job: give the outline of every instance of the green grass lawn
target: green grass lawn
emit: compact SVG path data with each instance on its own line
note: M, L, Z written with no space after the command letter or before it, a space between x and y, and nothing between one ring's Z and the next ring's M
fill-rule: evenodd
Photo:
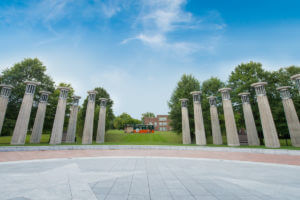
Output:
M165 132L157 131L151 134L138 134L140 133L132 134L126 133L122 130L107 130L105 139L106 141L104 144L113 145L183 145L181 135L171 131ZM50 136L49 134L43 134L41 140L41 144L29 144L30 139L30 135L27 135L26 142L25 146L29 146L48 145ZM300 150L300 147L292 147L289 139L288 142L288 147L285 140L280 140L282 150L283 149L287 149ZM6 146L10 145L11 136L0 136L0 146ZM207 140L208 146L215 147L228 147L226 144L226 136L223 136L224 145L212 145L212 137L208 135ZM241 146L235 148L267 148L264 146ZM81 138L78 138L76 144L62 143L65 145L81 145ZM94 140L92 144L103 145L103 144L98 144ZM196 144L192 144L188 146L193 146Z

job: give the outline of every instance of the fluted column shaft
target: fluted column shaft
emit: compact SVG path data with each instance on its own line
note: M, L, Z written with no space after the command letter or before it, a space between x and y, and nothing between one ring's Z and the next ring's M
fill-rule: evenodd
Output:
M287 90L291 87L285 86L287 87L281 87L277 89L280 91L283 105L287 123L290 135L291 141L293 146L298 147L300 147L300 125L298 116L292 99L291 100L290 92Z
M92 144L93 134L93 126L94 118L95 100L96 92L94 91L89 91L89 98L88 100L86 113L85 120L84 129L83 131L82 144Z
M27 84L26 87L25 94L23 98L21 106L16 123L11 141L11 144L18 145L20 145L25 144L26 136L27 134L31 111L33 102L34 94L36 88L37 87L35 86L40 84L36 82L24 82Z
M271 111L264 87L267 83L263 82L258 82L260 83L256 83L252 84L252 87L255 87L257 97L257 101L259 110L262 128L264 136L265 146L273 148L277 148L281 146L280 145L275 125Z
M240 95L242 99L242 105L243 109L244 117L247 133L248 145L251 146L259 146L260 144L256 127L251 106L249 102L249 93L242 93L238 95Z
M220 124L218 116L217 106L216 105L216 101L215 97L209 97L210 108L211 124L212 128L213 144L218 145L224 144L223 143L223 141L221 131Z
M70 113L69 123L68 126L66 138L66 143L73 143L75 142L76 132L77 121L78 111L78 105L80 97L78 96L73 96L73 105L71 106Z
M7 108L9 98L8 100L8 97L6 97L0 96L0 136L1 134L1 133L4 121Z
M47 102L40 102L38 106L38 108L35 120L30 140L30 143L40 143L40 141L42 133L43 126L45 117Z
M68 143L73 143L75 142L76 130L77 120L78 110L78 106L72 105L71 109L69 122L68 127L66 139L67 144Z
M183 144L191 144L191 137L190 133L189 118L188 114L187 101L189 100L185 99L181 99L181 104L182 104L181 108L182 114L182 138Z
M101 102L99 114L98 124L97 133L96 142L99 143L104 143L105 141L105 127L106 111L106 100L104 99L105 100L101 100Z
M57 144L61 144L63 131L64 122L66 106L69 89L70 88L62 87L57 88L60 89L60 94L57 106L55 117L54 121L51 135L50 144L54 144L53 145Z
M227 142L228 146L239 146L240 144L237 132L236 124L233 111L232 105L229 92L232 89L228 88L224 88L219 90L222 94L223 110L224 110L225 126L226 130Z
M46 111L48 96L50 93L45 91L41 91L41 96L37 111L31 136L30 141L30 143L40 143L40 141L42 133L44 122Z
M201 92L199 91L195 91L190 93L193 95L194 119L195 127L195 134L196 144L199 145L206 145L206 138L204 125L203 118L201 103Z

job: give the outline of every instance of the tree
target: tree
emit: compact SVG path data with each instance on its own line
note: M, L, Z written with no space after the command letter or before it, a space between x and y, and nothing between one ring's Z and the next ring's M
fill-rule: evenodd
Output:
M36 58L32 59L31 58L27 58L22 61L18 63L16 63L13 67L7 68L2 72L2 76L0 78L0 83L10 84L14 87L10 97L3 128L1 133L4 135L11 135L13 131L20 108L26 85L25 86L24 81L29 80L34 80L42 83L40 86L37 86L34 97L34 102L30 118L29 127L33 126L35 115L37 108L37 103L39 100L39 90L46 90L52 92L54 91L54 83L50 76L46 75L46 68L40 60ZM47 112L45 117L50 120L51 113ZM46 124L46 129L50 128Z
M179 99L183 98L187 98L189 99L188 104L188 111L189 115L191 132L194 133L194 121L193 100L192 96L189 92L201 90L200 89L200 84L198 80L193 76L184 74L181 78L181 79L177 84L177 86L173 92L171 97L168 103L168 105L170 109L169 116L171 120L171 125L174 131L178 132L176 133L181 133L182 131L181 107L181 105L179 101Z
M144 124L144 120L147 116L147 118L154 118L155 116L155 114L151 112L147 112L142 114L142 119L141 119Z
M107 103L106 110L106 130L113 128L113 121L115 117L112 110L113 102L110 98L110 97L109 93L103 88L101 87L97 87L93 90L97 91L96 97L95 100L95 104L94 123L93 137L95 140L97 133L98 123L100 107L100 102L99 98L105 98L109 99ZM87 106L88 98L88 96L87 96L84 101L79 113L78 120L77 132L80 137L82 136Z
M117 129L124 129L124 126L127 124L141 124L141 121L137 119L132 118L129 114L125 113L122 113L122 114L114 119L114 128Z

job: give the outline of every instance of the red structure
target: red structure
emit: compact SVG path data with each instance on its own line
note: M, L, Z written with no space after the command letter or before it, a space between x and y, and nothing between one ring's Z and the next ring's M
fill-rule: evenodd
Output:
M170 125L171 120L170 120L168 115L157 115L157 116L152 118L148 117L145 117L144 120L144 124L147 125L154 125L154 130L157 131L171 131L172 129L172 127Z

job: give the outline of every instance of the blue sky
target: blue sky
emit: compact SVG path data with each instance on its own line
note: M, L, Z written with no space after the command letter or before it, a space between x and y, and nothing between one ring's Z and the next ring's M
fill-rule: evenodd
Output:
M170 96L182 74L192 74L201 81L216 75L225 81L235 66L242 62L254 61L261 62L266 69L275 70L281 67L292 65L300 65L300 1L260 0L243 1L237 0L212 0L208 1L196 0L106 0L45 0L41 1L33 0L0 0L0 66L1 70L28 57L37 57L47 66L48 72L56 82L70 82L79 96L86 97L88 90L101 86L107 89L115 103L114 110L117 115L125 111L138 119L143 112L151 111L157 114L168 114L167 102Z

